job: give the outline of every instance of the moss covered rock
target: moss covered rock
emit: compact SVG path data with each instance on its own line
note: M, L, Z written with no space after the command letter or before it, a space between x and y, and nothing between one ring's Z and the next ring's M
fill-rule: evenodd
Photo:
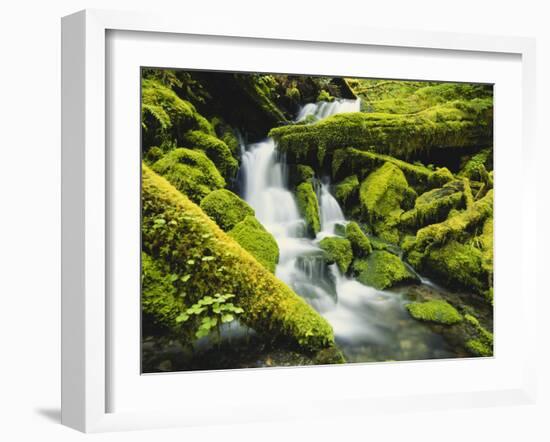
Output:
M296 187L296 197L299 210L306 223L309 235L314 237L321 230L319 205L316 194L311 183L309 182L303 182Z
M152 165L152 169L157 173L164 176L173 185L180 191L187 195L193 201L198 203L207 195L214 190L223 188L226 184L225 180L221 175L211 160L202 151L196 151L184 148L178 148L169 152Z
M246 250L252 254L258 261L262 265L271 272L274 273L279 259L279 248L272 234L268 232L254 216L248 215L231 230L227 233Z
M347 239L350 241L352 247L353 253L355 257L365 257L369 255L372 251L372 247L370 241L361 229L359 225L355 222L351 220L346 226L345 234Z
M406 307L409 312L414 318L422 321L433 322L440 324L451 325L461 322L463 318L457 310L451 305L445 301L441 300L433 300L425 302L414 302L406 305Z
M338 237L327 237L320 241L319 245L325 253L326 260L329 264L336 263L340 271L344 274L346 273L353 259L353 254L350 241L346 239Z
M372 225L376 234L388 241L395 243L399 243L399 232L397 226L403 209L412 207L416 194L408 185L407 181L402 171L396 166L390 163L385 163L382 167L371 173L361 184L359 196L363 218Z
M197 111L191 103L182 99L169 87L154 79L142 79L142 104L141 108L142 130L142 145L145 150L154 145L159 146L168 144L181 145L185 133L190 130L198 130L211 135L216 135L210 123L201 115Z
M425 257L422 266L425 272L435 276L446 284L452 286L457 286L480 293L488 289L488 276L482 267L482 252L477 248L468 244L463 244L453 240L439 248L434 248L429 251Z
M248 215L254 216L255 212L247 203L234 193L226 189L219 189L210 193L200 201L200 208L226 232L232 229Z
M244 310L238 319L261 334L284 340L302 350L315 352L335 346L333 332L329 324L302 299L264 267L232 238L226 234L195 204L163 178L151 171L147 166L142 167L142 250L153 259L165 262L171 274L175 276L172 283L186 305L192 305L204 296L219 293L235 293L234 302ZM174 326L175 334L180 329ZM155 309L151 314L156 315Z
M235 177L238 169L238 162L233 156L231 151L225 143L213 135L198 131L189 131L184 136L181 145L194 149L198 149L204 152L212 161L214 163L221 174L226 180L230 180Z
M386 289L401 283L417 281L417 277L407 268L400 258L389 252L380 250L375 250L365 259L356 259L353 263L353 271L355 276L358 281L366 285L374 287L380 290Z

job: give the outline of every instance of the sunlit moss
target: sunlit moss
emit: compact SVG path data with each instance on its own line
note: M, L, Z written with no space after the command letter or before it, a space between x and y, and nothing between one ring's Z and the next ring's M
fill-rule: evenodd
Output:
M413 282L417 280L416 276L410 272L400 258L389 252L380 250L375 250L365 259L358 259L354 260L352 268L355 276L358 281L366 285L374 287L381 290L388 288L400 283L409 282Z
M181 146L184 134L189 130L199 130L211 135L215 135L211 124L202 116L198 113L193 105L187 101L183 100L169 87L154 79L142 79L142 94L141 111L143 142L144 152L153 145L160 145L170 141Z
M320 241L319 245L323 250L328 263L336 263L343 274L347 272L350 265L353 259L353 254L350 241L346 239L338 237L327 237Z
M310 182L303 182L296 187L296 197L299 210L306 222L309 233L313 237L320 231L321 227L320 223L319 206L318 200L312 185Z
M371 150L405 159L414 158L422 153L426 154L435 149L459 149L487 144L492 140L492 97L467 101L458 100L439 105L413 114L401 115L385 113L352 113L335 115L312 125L300 125L288 126L272 129L269 134L278 141L278 148L287 154L293 163L305 158L316 158L321 166L326 155L331 154L338 148L355 147L364 150Z
M232 155L231 151L226 144L215 136L199 131L189 131L184 135L183 142L184 146L194 149L198 149L204 152L212 161L216 166L219 171L226 180L230 180L235 177L238 169L238 162Z
M358 201L359 181L357 175L351 175L346 178L337 184L334 191L335 197L337 199L341 206L345 208Z
M334 346L334 338L331 326L303 300L265 268L248 252L222 230L197 206L164 179L151 171L147 166L143 164L142 191L142 237L143 251L154 259L162 260L179 279L177 289L190 304L207 295L218 293L231 293L236 295L235 304L245 309L239 319L253 329L272 338L277 337L284 339L305 350L316 351Z
M464 319L457 310L447 302L442 300L433 300L425 302L415 302L405 305L410 314L416 319L429 322L433 322L441 324L450 325L460 322Z
M372 252L372 247L370 242L368 238L364 233L356 222L352 221L346 225L345 235L350 242L352 247L353 253L355 257L365 257Z
M178 148L169 152L151 166L153 170L163 176L179 190L185 194L192 200L197 203L212 191L225 187L226 182L217 169L212 161L201 151L196 151L184 148Z
M279 248L272 234L268 232L253 215L248 215L231 230L227 233L239 243L242 247L253 255L257 261L274 274L279 258Z
M245 201L232 192L226 189L219 189L208 194L200 203L201 209L221 227L226 232L232 229L248 215L254 216L255 212Z
M452 209L464 207L462 187L460 186L461 182L457 180L447 184L441 188L434 189L424 193L417 198L415 202L414 208L402 214L400 220L400 226L416 229L427 225L441 222L445 220Z

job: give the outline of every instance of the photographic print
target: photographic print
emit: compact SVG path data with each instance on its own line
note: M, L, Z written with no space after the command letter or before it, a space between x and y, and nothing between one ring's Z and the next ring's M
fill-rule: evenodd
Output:
M141 220L141 364L143 373L483 357L493 356L493 84L331 77L309 75L223 72L143 67L141 71L141 151L142 155Z

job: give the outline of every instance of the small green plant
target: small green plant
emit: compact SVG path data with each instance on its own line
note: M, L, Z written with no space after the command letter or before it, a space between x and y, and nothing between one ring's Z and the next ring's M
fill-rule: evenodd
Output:
M220 328L222 324L232 322L240 314L244 312L242 308L234 305L233 303L228 301L236 296L232 294L223 294L217 293L213 296L206 296L202 298L175 319L177 323L184 323L193 321L193 327L196 328L195 334L196 338L201 338L209 335L212 331L216 331L218 339L220 339Z

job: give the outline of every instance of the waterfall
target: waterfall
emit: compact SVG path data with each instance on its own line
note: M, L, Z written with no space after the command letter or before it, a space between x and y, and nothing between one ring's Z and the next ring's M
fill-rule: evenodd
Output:
M338 225L345 226L346 222L343 212L337 201L330 192L330 183L325 179L317 190L320 209L321 231L314 239L307 237L305 222L301 216L293 193L289 187L285 157L278 153L273 139L269 138L261 142L248 145L243 153L240 175L242 197L254 208L257 218L274 236L281 252L275 275L287 284L327 319L332 326L338 343L350 359L365 360L365 352L375 352L371 357L386 359L400 359L395 349L399 344L399 332L402 328L409 334L412 328L425 342L432 340L430 346L435 347L443 345L434 341L433 334L411 319L405 311L402 298L393 293L378 291L340 273L336 264L327 265L319 243L323 238L337 235L336 229ZM315 121L341 112L357 112L360 108L360 99L307 104L300 110L296 121ZM409 358L425 358L428 346L422 341L423 348ZM406 324L397 329L388 328L388 323Z
M313 117L313 122L335 114L351 112L360 112L360 99L351 100L349 99L338 99L331 102L325 102L325 101L307 104L301 108L296 119L297 122L301 122L305 120L309 117Z

